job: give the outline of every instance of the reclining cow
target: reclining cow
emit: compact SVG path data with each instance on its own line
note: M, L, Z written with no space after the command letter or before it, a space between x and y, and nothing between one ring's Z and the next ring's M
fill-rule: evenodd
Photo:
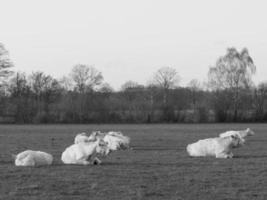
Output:
M74 140L74 143L77 144L83 142L89 142L89 139L87 133L83 132L78 134L77 134Z
M94 141L85 142L81 142L76 144L73 144L65 149L65 150L62 154L61 159L63 163L68 164L77 164L84 165L95 164L99 164L102 162L95 156L98 154L104 155L108 154L108 149L106 141L105 143L102 139L98 139Z
M124 136L121 132L117 132L111 131L107 133L102 133L99 131L95 132L94 132L89 136L89 140L94 140L98 138L100 138L104 140L108 145L108 153L113 152L111 151L121 150L125 150L130 148L130 138L126 136Z
M253 131L249 128L248 128L244 130L234 131L235 130L227 131L225 132L220 134L219 136L221 137L225 137L233 135L235 135L243 139L245 139L245 137L255 135L254 131Z
M235 148L240 146L243 145L243 140L242 140L238 137L234 135L233 135L221 138L220 137L204 139L192 144L189 144L186 149L187 149L188 154L193 157L206 156L214 156L217 158L231 158L233 157L233 153L231 152L232 148Z
M15 160L15 165L18 166L36 166L51 165L53 161L53 157L52 155L45 152L37 151L27 150L15 155L13 155L13 156Z

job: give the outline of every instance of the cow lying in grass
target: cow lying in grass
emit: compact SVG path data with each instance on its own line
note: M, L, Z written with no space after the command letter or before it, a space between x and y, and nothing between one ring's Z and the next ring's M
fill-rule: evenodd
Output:
M95 139L97 140L86 142L82 142L75 144L72 145L66 148L61 157L62 162L66 164L77 164L84 165L95 164L99 164L102 162L95 156L98 154L107 155L108 151L107 143L105 142L101 139Z
M88 136L87 133L84 132L82 133L77 134L74 140L74 143L77 144L83 142L89 142L90 141Z
M12 156L15 158L15 165L18 166L36 166L51 165L53 161L53 156L45 152L37 151L27 150L15 155Z
M108 153L113 152L111 151L121 150L125 150L130 148L130 138L126 136L124 136L121 132L117 132L111 131L107 133L102 133L98 131L97 132L93 132L89 137L89 140L94 140L98 138L100 138L104 140L108 145Z
M223 137L225 137L233 135L235 135L243 139L248 136L250 136L255 135L254 131L253 131L249 128L248 128L244 130L234 131L233 130L222 133L218 136Z
M127 149L129 148L130 138L126 136L125 136L120 132L116 132L110 131L112 132L104 133L99 131L95 131L89 136L88 137L86 133L81 133L76 135L74 142L77 145L72 145L74 150L71 151L82 151L79 149L86 149L90 148L91 144L98 140L105 142L106 145L104 154L107 155L111 152L117 150L122 150ZM73 161L75 162L79 162L79 164L89 164L88 160L83 158L82 157L82 161ZM100 164L101 162L98 158L94 156L94 161L92 161L96 164ZM62 158L62 161L67 164L65 159L65 161L64 162ZM70 164L75 164L73 163L72 163Z
M231 158L233 157L233 153L231 152L232 148L235 148L240 146L243 145L243 140L240 139L240 137L233 135L225 137L220 138L220 137L204 139L192 144L189 144L186 149L189 155L194 157L205 156L214 156L217 158Z
M129 143L130 145L130 138L126 136L124 136L121 132L117 132L111 131L106 133L98 131L95 131L89 136L88 137L86 133L81 133L76 135L74 142L76 144L84 142L88 142L97 140L98 139L103 139L108 145L109 152L117 150L123 150L128 149L130 148Z

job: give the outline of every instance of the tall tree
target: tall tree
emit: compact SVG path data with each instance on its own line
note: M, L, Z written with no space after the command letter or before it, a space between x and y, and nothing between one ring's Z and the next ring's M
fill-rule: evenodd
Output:
M123 85L122 83L121 90L124 91L129 90L133 90L137 89L144 88L144 86L139 84L139 83L132 81L126 81Z
M33 72L31 76L30 77L31 83L31 87L34 95L35 95L37 106L37 113L39 114L43 112L47 115L49 111L49 104L50 104L58 99L57 98L60 94L60 86L57 80L52 77L49 75L47 75L42 72Z
M25 73L17 72L11 79L9 83L9 92L10 92L12 96L17 97L22 97L28 90L29 92L29 87L27 81L26 75Z
M73 67L70 76L73 80L75 89L78 93L76 96L77 98L75 102L77 108L76 109L79 120L80 123L84 122L89 119L88 118L90 111L94 106L93 105L94 100L93 98L94 96L92 92L96 90L96 87L101 85L103 81L103 77L101 73L97 69L92 66L85 65L81 64L78 64Z
M158 86L157 86L152 83L146 86L147 95L148 107L149 113L147 117L147 122L149 123L153 121L156 104L156 97L159 90Z
M226 54L218 59L215 66L210 67L208 75L210 88L214 90L228 90L232 93L232 97L234 114L234 120L236 121L238 117L238 112L240 101L240 93L241 89L249 88L252 84L252 75L256 72L256 67L247 49L243 48L240 53L234 48L228 48Z
M12 77L9 82L9 89L10 95L13 105L15 105L15 113L14 113L16 121L20 123L31 122L32 117L31 116L32 110L33 108L31 98L31 92L30 87L27 81L27 78L25 73L17 72Z
M61 77L58 81L58 82L63 90L66 92L71 91L73 88L73 86L71 78L67 76L65 76Z
M103 76L102 75L97 69L92 66L85 65L81 64L78 64L74 66L71 72L71 76L75 84L78 91L78 92L82 93L86 91L87 90L94 90L96 86L100 85L101 84L103 80Z
M180 78L177 72L174 68L168 67L162 67L154 74L153 79L153 83L157 86L163 90L163 105L165 106L167 105L168 97L168 93L170 89L173 89L178 86L180 79Z
M254 101L256 120L262 120L264 116L266 109L265 107L267 103L267 82L263 82L258 85L259 86L255 89L254 96Z
M193 107L194 112L196 111L197 97L197 92L201 90L201 84L197 79L193 79L189 82L188 87L191 93L191 95Z
M114 90L111 86L111 85L107 83L103 83L102 85L101 83L101 86L98 91L101 93L109 94L113 92L114 92Z

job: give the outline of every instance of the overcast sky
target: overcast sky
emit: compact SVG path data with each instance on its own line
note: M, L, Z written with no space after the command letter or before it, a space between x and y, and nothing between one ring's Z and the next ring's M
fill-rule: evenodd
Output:
M160 1L154 0L97 0L93 1L69 0L0 0L1 5L0 14L0 42L4 44L15 64L15 70L28 72L35 71L43 71L57 78L68 74L73 66L78 63L93 65L102 72L105 80L117 90L126 80L133 80L145 85L156 70L163 66L174 67L182 78L181 84L185 85L192 79L196 78L202 81L206 79L209 66L213 65L218 57L225 54L226 48L234 46L239 50L246 46L257 67L257 73L254 79L256 83L267 79L267 14L266 10L267 0L180 0L171 1L165 0Z

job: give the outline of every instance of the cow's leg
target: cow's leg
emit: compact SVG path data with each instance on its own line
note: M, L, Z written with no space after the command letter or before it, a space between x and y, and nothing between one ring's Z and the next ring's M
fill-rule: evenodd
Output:
M217 153L215 157L218 158L229 158L229 155L224 153Z
M228 155L228 158L233 158L233 153L231 151Z
M78 160L77 159L76 164L84 165L88 165L91 164L89 161L85 160Z
M222 153L216 154L216 158L233 158L233 153L231 152L229 153Z

